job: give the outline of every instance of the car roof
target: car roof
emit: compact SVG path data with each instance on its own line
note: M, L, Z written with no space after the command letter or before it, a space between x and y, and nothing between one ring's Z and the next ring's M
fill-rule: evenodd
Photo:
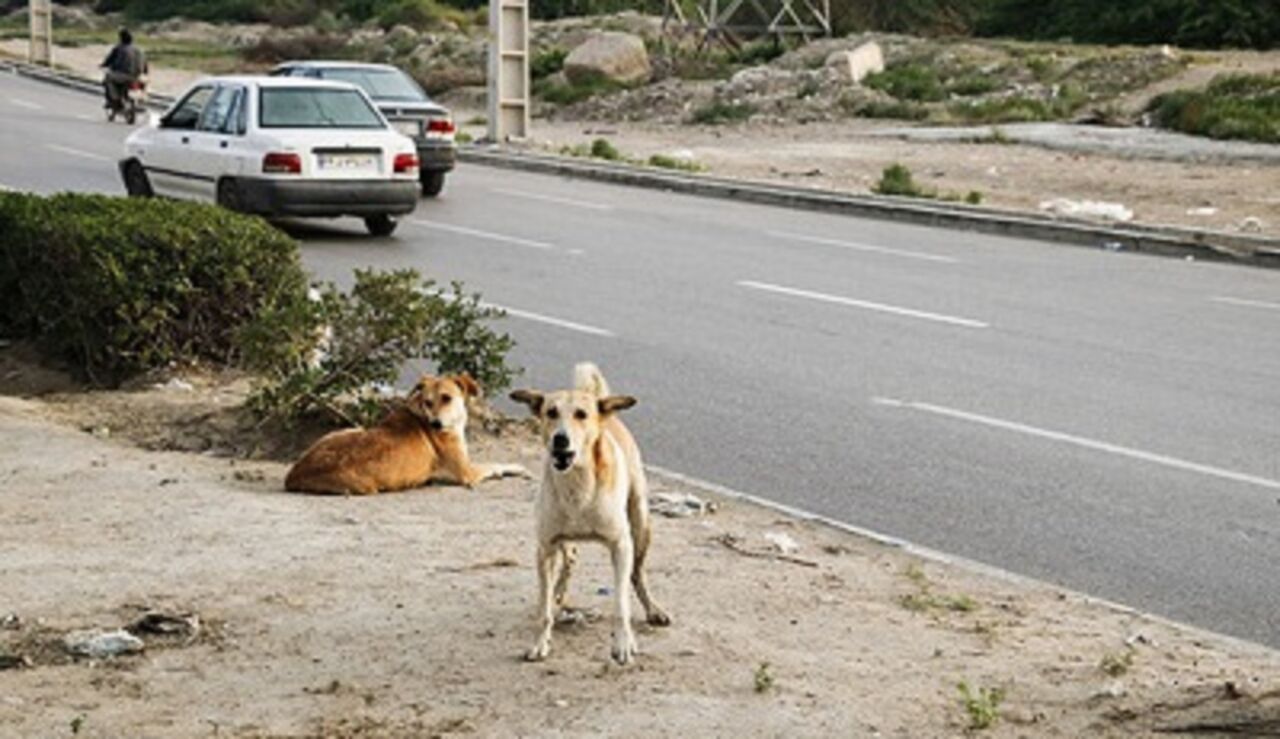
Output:
M349 69L362 69L374 71L393 71L400 72L401 70L393 65L333 60L300 60L280 63L276 68L289 67L322 68Z
M359 89L350 83L334 80L326 80L310 78L278 77L272 77L264 75L227 75L223 76L212 76L203 78L194 84L239 84L254 85L265 88L298 88Z

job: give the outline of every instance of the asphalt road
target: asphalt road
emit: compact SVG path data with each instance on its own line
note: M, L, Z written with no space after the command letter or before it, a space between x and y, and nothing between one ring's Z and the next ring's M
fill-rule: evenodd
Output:
M358 222L334 221L296 228L308 266L318 278L348 283L353 267L414 267L442 281L457 279L513 312L505 327L520 342L513 359L528 369L521 383L550 389L567 384L574 361L595 359L618 390L641 398L628 417L651 463L932 547L1219 631L1280 647L1280 272L1157 258L726 202L464 165L438 201L424 201L392 241L369 240ZM65 189L121 192L113 165L127 128L102 122L94 99L7 76L0 77L0 186L45 191Z

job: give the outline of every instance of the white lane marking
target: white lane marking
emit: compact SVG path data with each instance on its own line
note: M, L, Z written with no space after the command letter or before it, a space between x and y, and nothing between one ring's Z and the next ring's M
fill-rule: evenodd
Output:
M55 151L66 154L96 161L109 162L113 160L111 158L94 153L55 144L46 144L46 148Z
M1280 491L1280 481L1181 459L1174 457L1078 436L928 403L881 398L873 398L872 402L880 405L914 410L1055 441L1199 474Z
M858 251L869 252L943 263L959 263L957 259L950 257L926 253L827 238L777 231L768 231L767 235L781 239L798 241Z
M97 116L93 116L86 114L77 114L73 117L83 121L96 122L101 119Z
M412 219L411 223L424 227L492 241L543 250L556 250L555 246L547 243L510 235L500 234L486 231L421 219Z
M1280 303L1275 303L1263 301L1245 299L1226 297L1213 297L1209 299L1214 302L1240 306L1280 310Z
M614 332L601 328L556 318L507 306L484 302L482 306L501 310L510 316L521 318L591 335L611 338L615 336Z
M970 328L989 328L989 324L980 321L964 318L877 303L754 281L738 281L739 286L796 297L877 311Z
M20 98L10 98L10 102L16 106L34 110L43 110L43 106Z
M492 188L490 192L516 197L594 210L603 211L613 210L615 206L555 196L504 188Z

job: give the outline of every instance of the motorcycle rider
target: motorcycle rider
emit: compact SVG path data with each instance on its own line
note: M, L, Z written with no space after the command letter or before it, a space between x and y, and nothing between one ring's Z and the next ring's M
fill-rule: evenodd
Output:
M104 81L107 109L117 110L123 107L124 96L130 85L147 72L147 63L145 53L133 43L133 37L128 29L120 29L119 34L119 43L113 47L100 67L107 69Z

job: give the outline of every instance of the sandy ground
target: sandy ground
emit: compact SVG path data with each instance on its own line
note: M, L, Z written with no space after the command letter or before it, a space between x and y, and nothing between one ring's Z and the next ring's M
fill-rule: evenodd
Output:
M629 123L599 124L536 120L533 125L534 146L553 151L607 137L624 155L639 158L684 151L711 174L846 192L869 193L885 168L897 162L909 167L919 184L959 198L973 190L982 194L984 205L1039 212L1041 203L1057 198L1119 202L1134 211L1136 222L1177 225L1238 233L1245 218L1261 219L1261 235L1280 238L1280 165L1256 163L1204 163L1192 161L1160 161L1087 153L1070 153L1017 144L932 143L908 141L874 135L880 126L861 121L781 126L744 125L715 127L650 125ZM467 127L468 132L483 136L483 128ZM1201 216L1202 208L1212 208L1215 212Z
M657 520L651 572L654 592L676 619L669 629L637 626L641 656L625 670L608 663L608 620L561 628L547 663L526 665L518 658L533 636L532 481L506 480L471 492L444 486L371 498L319 498L282 493L283 463L222 457L219 418L232 411L238 386L200 379L136 392L53 394L34 400L0 395L0 663L30 661L29 666L0 670L0 737L172 737L671 736L824 736L947 737L973 734L957 685L1004 690L998 723L981 733L999 737L1153 737L1158 729L1280 730L1280 653L1125 613L1049 587L1021 584L917 558L896 549L729 499L707 516ZM59 641L72 630L126 626L147 610L198 614L203 629L193 638L147 636L145 653L100 660L72 659ZM507 423L472 432L473 454L480 460L538 462L536 445L523 425ZM572 594L579 608L608 612L606 553L586 547ZM0 350L2 389L27 393L69 388L54 375L35 373ZM799 545L791 560L776 558L765 534L785 534ZM192 447L195 427L205 428L204 454L139 448ZM658 479L657 490L714 496Z

